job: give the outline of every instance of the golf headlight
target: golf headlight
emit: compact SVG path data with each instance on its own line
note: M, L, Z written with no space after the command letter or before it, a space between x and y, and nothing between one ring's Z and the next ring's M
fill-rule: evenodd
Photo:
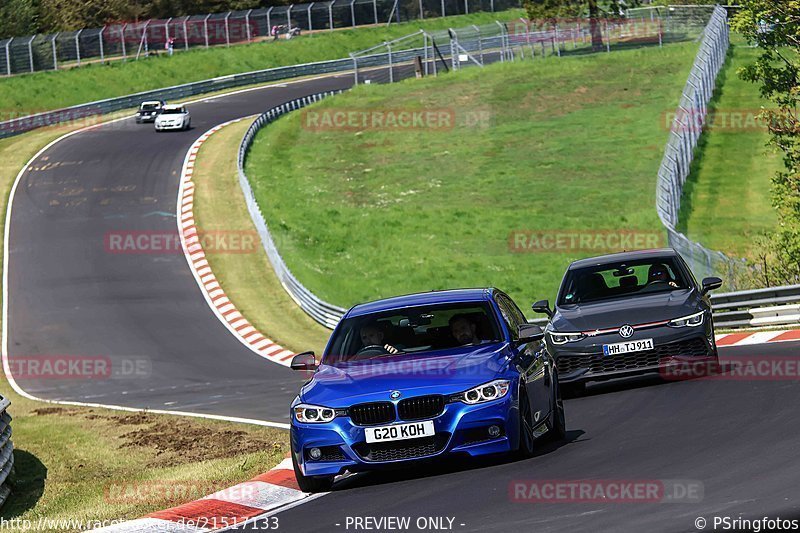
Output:
M553 331L549 331L548 333L552 342L557 345L565 344L571 342L575 342L579 341L585 337L584 334L579 332L575 333L562 333Z
M667 325L670 327L678 328L685 327L694 327L702 325L704 321L705 312L702 311L697 313L679 318L669 321Z
M335 418L336 414L335 410L331 408L320 406L305 404L299 404L293 408L295 418L298 422L305 423L325 423L330 422Z
M495 380L458 394L454 399L470 405L475 404L482 403L498 399L504 397L508 392L510 385L510 380Z

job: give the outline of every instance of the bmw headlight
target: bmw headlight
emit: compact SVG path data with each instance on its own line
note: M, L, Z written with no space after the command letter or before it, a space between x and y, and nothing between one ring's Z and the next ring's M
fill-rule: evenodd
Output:
M585 334L579 332L571 333L563 332L547 331L553 344L560 345L572 342L576 342L579 341L585 337Z
M690 315L671 320L666 324L670 327L678 328L685 327L695 327L699 326L703 324L704 320L705 310L697 313Z
M510 380L495 380L450 397L450 401L459 401L471 405L495 400L503 397L507 394L510 386Z
M336 416L336 411L331 408L321 406L306 404L299 404L293 408L295 418L298 422L305 423L324 423L331 422Z

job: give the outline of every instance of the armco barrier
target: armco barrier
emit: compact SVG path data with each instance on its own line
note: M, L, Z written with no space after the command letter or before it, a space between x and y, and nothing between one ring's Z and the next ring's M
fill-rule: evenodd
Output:
M41 127L138 107L141 101L155 99L171 100L251 85L306 76L348 71L352 68L352 61L348 59L341 59L275 68L232 75L191 83L83 104L62 109L28 116L0 123L0 138L8 137L26 132Z
M11 417L7 410L11 402L7 398L0 396L0 507L4 504L11 491L9 486L7 480L14 466L13 445L11 438L12 431L11 426Z
M333 329L344 313L345 309L326 302L317 297L300 283L291 273L280 254L275 245L262 212L259 206L244 170L245 158L257 132L266 125L288 112L299 109L330 95L336 94L340 91L317 94L295 100L274 108L260 115L247 131L239 147L238 162L239 183L245 198L249 213L258 232L270 262L276 274L287 292L300 307L316 321L326 327Z

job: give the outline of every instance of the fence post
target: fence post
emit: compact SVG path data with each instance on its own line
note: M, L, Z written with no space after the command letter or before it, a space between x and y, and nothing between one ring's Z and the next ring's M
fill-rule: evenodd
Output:
M423 48L423 54L424 58L423 65L423 72L424 76L428 76L428 34L423 31L423 39L424 43Z
M480 29L477 25L473 25L473 27L476 31L478 38L478 43L480 62L483 66L484 63L482 47L482 40L481 36Z
M226 15L224 19L225 28L226 42L226 46L230 47L230 41L229 22L229 18L231 14L230 10Z
M182 26L183 26L185 45L184 47L187 52L189 48L188 24L188 19L191 17L187 16L186 16L183 21Z
M10 53L9 49L11 42L15 39L13 38L12 38L6 43L5 48L6 66L7 68L6 75L9 76L11 75L11 68Z
M464 0L465 12L465 14L469 14L468 0Z
M490 11L493 12L495 11L494 6L494 0L490 0Z
M27 45L28 50L29 54L29 58L30 72L34 72L34 62L32 48L32 41L35 39L36 35L34 34L28 42Z
M388 51L389 74L389 83L393 83L394 79L393 78L393 70L392 51L391 44L387 42L386 44Z
M334 29L333 22L333 16L332 11L334 0L332 0L328 2L328 6L329 24L329 28L330 30Z
M172 20L172 16L168 18L164 25L165 31L165 47L166 49L166 45L169 40L170 36L169 28L169 24Z
M101 63L102 65L104 62L104 48L103 35L107 27L108 26L105 26L100 30L99 35L99 48Z
M495 21L498 26L500 27L501 31L501 52L500 61L505 62L506 51L505 34L505 27L499 21Z
M350 4L351 18L351 26L355 28L356 23L355 22L355 17L354 6L355 0L351 0Z
M267 21L267 31L270 36L272 35L271 16L271 12L274 8L274 6L271 6L267 11L266 15Z
M312 9L315 3L316 2L311 2L308 7L307 10L307 15L309 30L310 31L313 29L311 13L311 9Z
M205 48L209 48L208 24L208 19L209 19L211 15L209 14L204 18L203 22L204 26L204 34Z
M373 8L374 18L374 22L377 26L378 23L377 6L377 0L373 0Z
M123 60L127 60L126 50L125 35L125 31L127 27L127 23L126 23L121 26L120 34L121 44L123 59Z
M80 56L80 47L79 38L83 30L83 28L76 33L75 37L76 55L77 61L77 65L80 66L81 59Z
M419 18L422 20L424 20L423 6L423 1L421 0L419 0L419 5L420 13Z
M354 85L357 86L358 84L358 62L356 57L351 53L350 54L354 64Z
M60 33L60 32L54 35L51 41L53 57L53 62L54 70L58 70L57 52L56 41L57 38Z
M287 9L287 25L288 29L291 29L291 11L293 7L294 4L290 4Z
M604 21L604 22L606 37L606 44L607 52L611 53L610 52L610 32L608 26L608 20Z
M251 42L250 18L250 16L251 12L252 14L253 9L251 9L246 13L245 18L246 31L247 41Z
M445 15L445 0L441 0L441 12L442 12L441 16L444 17Z

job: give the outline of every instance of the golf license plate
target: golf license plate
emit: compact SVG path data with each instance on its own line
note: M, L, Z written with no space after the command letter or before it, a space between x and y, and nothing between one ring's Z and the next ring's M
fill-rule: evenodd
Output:
M433 421L429 420L420 422L365 428L366 440L367 443L385 442L417 438L436 435L435 433Z
M639 340L603 345L603 352L605 356L621 354L632 352L641 351L653 350L654 346L653 339L643 339Z

